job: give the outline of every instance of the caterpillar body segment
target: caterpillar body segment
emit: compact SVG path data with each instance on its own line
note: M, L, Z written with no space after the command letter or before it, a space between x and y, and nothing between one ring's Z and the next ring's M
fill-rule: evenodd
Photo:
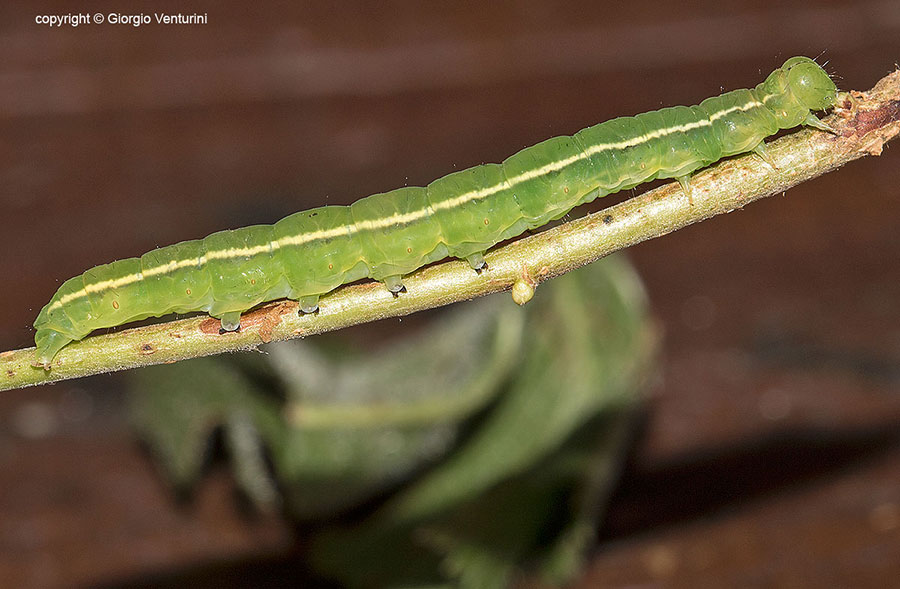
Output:
M273 224L217 232L205 238L159 248L140 256L98 266L65 282L35 320L36 361L47 369L57 352L69 342L83 338L92 331L154 316L203 310L222 320L223 330L238 329L242 313L260 303L286 297L300 302L302 312L315 312L319 297L343 284L367 277L382 281L395 293L402 289L402 277L422 266L449 256L465 259L477 270L484 266L483 252L495 244L561 217L575 206L659 178L678 178L689 197L689 174L724 157L752 151L765 158L764 137L802 124L829 131L812 113L833 106L837 88L824 70L807 57L793 57L754 88L731 91L689 107L679 106L606 121L568 136L555 137L520 151L498 164L486 164L449 174L423 187L407 187L363 198L349 206L326 206L292 214Z

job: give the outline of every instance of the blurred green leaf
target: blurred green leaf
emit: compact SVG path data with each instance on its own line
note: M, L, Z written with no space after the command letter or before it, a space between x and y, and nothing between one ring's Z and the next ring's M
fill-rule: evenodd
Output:
M577 570L616 474L640 391L650 373L656 339L649 322L641 284L625 260L613 257L547 283L522 311L501 295L458 306L406 338L372 344L369 353L357 353L333 337L269 346L267 355L202 360L143 370L135 398L135 422L177 485L196 481L213 430L222 428L240 486L263 509L280 504L287 516L299 520L329 520L365 504L370 508L314 534L309 562L323 574L352 587L425 586L503 587L526 567L553 584L565 583Z

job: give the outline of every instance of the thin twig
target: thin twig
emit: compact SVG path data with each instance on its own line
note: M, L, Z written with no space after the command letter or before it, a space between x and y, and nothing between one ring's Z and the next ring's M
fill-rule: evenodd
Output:
M834 114L825 121L840 132L837 136L807 129L786 136L768 145L774 168L754 155L726 160L696 175L691 182L691 203L676 183L668 184L601 211L495 249L486 256L488 269L477 275L466 262L450 261L421 269L403 280L407 290L396 297L381 285L373 282L343 287L322 298L318 314L298 315L298 303L291 301L269 303L243 316L240 332L219 334L219 320L199 316L89 337L66 346L57 356L50 370L34 367L34 348L0 353L0 391L9 389L226 352L253 349L262 343L316 334L375 320L404 315L509 289L516 281L535 285L624 248L723 213L739 209L756 200L786 191L792 186L835 169L865 155L880 155L883 144L900 133L900 70L882 79L871 91L843 93Z

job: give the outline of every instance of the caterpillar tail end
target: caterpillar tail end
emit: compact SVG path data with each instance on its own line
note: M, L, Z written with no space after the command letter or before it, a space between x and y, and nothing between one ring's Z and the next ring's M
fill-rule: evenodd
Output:
M35 336L36 350L36 357L35 366L41 367L45 370L49 370L53 359L56 355L64 346L73 341L73 339L66 336L61 333L51 329L38 329Z

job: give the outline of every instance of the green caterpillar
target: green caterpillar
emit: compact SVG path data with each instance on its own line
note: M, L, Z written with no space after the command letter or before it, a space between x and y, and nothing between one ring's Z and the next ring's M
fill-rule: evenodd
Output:
M47 368L61 347L97 329L170 313L205 311L220 320L223 330L238 330L241 313L263 302L286 297L300 302L302 312L315 312L319 297L341 285L367 277L382 281L393 293L402 290L401 277L422 266L449 256L466 259L476 270L484 266L483 252L497 243L557 219L579 204L658 178L677 178L688 191L687 179L692 172L730 155L754 151L765 157L763 138L801 124L832 131L810 112L832 107L838 90L826 72L808 57L793 57L753 89L740 89L707 99L693 107L678 106L607 121L566 136L552 138L514 154L499 164L485 164L450 174L422 187L408 187L366 197L348 206L328 206L295 213L275 223L218 232L203 238L159 248L140 256L97 266L63 283L34 321L37 362Z

